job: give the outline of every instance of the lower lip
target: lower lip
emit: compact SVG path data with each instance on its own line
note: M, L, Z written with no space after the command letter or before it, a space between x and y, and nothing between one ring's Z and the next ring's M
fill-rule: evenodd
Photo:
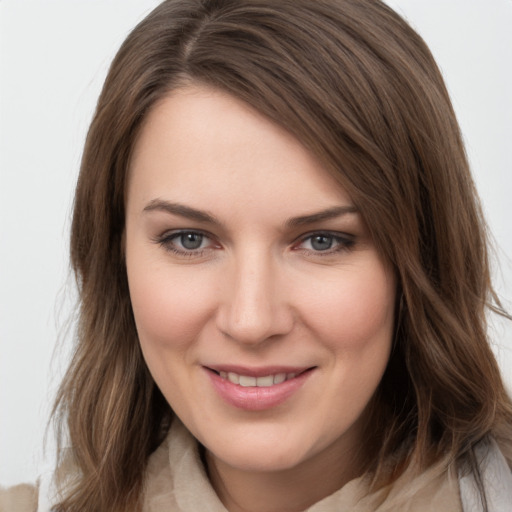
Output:
M311 376L313 369L305 371L296 377L276 385L265 387L244 387L233 383L226 379L222 378L216 373L208 369L206 370L217 393L228 403L234 407L248 411L261 411L273 408L283 403L302 387L306 380Z

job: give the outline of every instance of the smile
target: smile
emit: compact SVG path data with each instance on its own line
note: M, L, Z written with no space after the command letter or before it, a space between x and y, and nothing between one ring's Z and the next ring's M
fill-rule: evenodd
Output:
M284 367L262 368L258 370L236 367L226 367L218 368L204 367L215 392L228 404L236 408L248 411L261 411L273 408L286 402L294 395L299 392L302 387L315 371L316 367L296 368Z

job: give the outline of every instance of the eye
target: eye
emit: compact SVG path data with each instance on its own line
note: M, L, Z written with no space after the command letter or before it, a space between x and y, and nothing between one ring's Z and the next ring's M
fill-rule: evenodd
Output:
M204 235L199 233L193 232L185 232L176 236L175 244L177 240L184 249L191 250L196 250L201 248L205 240Z
M313 250L318 251L323 251L331 249L335 241L334 237L330 235L326 235L320 234L322 235L316 235L309 238L309 244Z
M301 239L298 245L296 245L295 249L302 250L312 253L320 253L330 254L349 249L354 245L355 241L352 235L347 234L324 232L320 232L307 235Z
M215 247L216 245L208 235L200 231L186 230L168 232L156 239L154 241L162 246L166 250L180 256L200 256L204 251Z

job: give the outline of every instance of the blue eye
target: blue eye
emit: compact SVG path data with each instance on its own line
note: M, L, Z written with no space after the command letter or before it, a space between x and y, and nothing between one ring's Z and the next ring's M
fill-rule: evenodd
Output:
M179 239L179 241L182 247L188 250L196 250L201 248L204 239L204 235L194 232L186 232L180 234L175 237Z
M314 233L303 238L297 248L313 253L321 253L330 254L349 249L354 245L355 241L353 236L347 234L331 233Z
M323 235L316 235L310 238L310 243L313 249L317 251L323 251L331 249L335 241L333 236Z
M166 250L180 256L197 256L202 254L203 250L206 250L214 245L210 237L202 232L196 231L174 231L176 232L167 233L156 239L155 242L161 245Z

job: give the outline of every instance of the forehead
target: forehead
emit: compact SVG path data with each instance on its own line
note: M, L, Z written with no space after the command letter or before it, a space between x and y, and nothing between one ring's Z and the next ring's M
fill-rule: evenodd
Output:
M350 198L336 181L298 140L281 127L266 118L244 103L220 91L203 87L190 86L174 91L156 104L147 116L135 146L130 168L128 197L139 202L149 201L158 197L205 203L211 202L227 210L229 206L255 204L261 208L276 203L282 206L299 206L303 209L317 209L350 203Z

